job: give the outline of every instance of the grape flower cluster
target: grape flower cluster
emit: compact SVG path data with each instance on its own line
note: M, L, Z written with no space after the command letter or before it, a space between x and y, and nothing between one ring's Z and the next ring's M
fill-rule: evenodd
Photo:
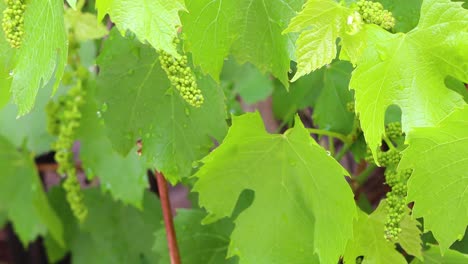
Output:
M24 16L23 16L26 6L22 0L4 0L7 6L3 12L3 16L2 25L5 36L9 43L12 48L18 48L21 46L21 42L24 34Z
M390 11L384 9L381 3L371 1L367 0L359 0L357 3L358 11L361 16L362 20L366 23L371 24L375 24L387 30L389 30L395 26L395 19Z
M191 68L187 66L188 62L188 59L186 55L183 55L178 58L167 53L161 50L159 58L162 67L166 73L170 81L172 86L175 87L185 101L191 105L195 107L199 107L203 104L204 100L201 90L197 87L197 83L193 72ZM180 42L176 39L175 43L176 45Z
M384 230L384 237L390 241L396 241L401 231L400 223L406 213L407 201L406 203L407 189L407 181L413 170L409 169L401 171L397 171L397 167L401 159L401 152L392 146L387 152L379 152L377 156L379 164L386 167L384 175L385 175L386 184L391 188L391 191L387 193L386 203L387 217ZM385 134L389 140L389 144L403 136L402 128L400 122L393 122L386 125Z
M80 108L84 103L85 91L83 90L80 80L76 85L69 90L67 94L59 98L58 102L50 101L46 109L48 116L48 132L57 136L57 141L51 146L55 151L55 159L58 164L58 173L62 176L67 176L63 184L66 194L67 200L76 218L83 222L87 215L87 209L83 201L83 195L77 177L76 169L74 164L72 148L76 137L76 129L80 126L81 116Z
M406 203L407 189L407 182L412 172L412 169L396 170L401 159L402 155L398 146L393 144L393 142L400 142L404 134L402 130L400 122L393 122L386 125L385 134L387 138L387 144L392 144L387 151L378 150L377 155L377 160L380 166L386 167L384 174L386 183L392 190L386 194L386 202L387 217L384 230L384 237L390 241L396 241L401 231L400 223L406 213L407 201ZM365 160L370 163L374 161L371 150L367 148Z
M384 235L386 239L392 241L396 241L401 231L400 223L405 214L405 210L407 205L406 199L407 193L407 187L406 183L412 172L412 170L408 169L398 172L394 169L387 168L385 172L385 176L386 182L391 188L391 192L387 193L387 201L386 208L388 213L387 218L385 224Z

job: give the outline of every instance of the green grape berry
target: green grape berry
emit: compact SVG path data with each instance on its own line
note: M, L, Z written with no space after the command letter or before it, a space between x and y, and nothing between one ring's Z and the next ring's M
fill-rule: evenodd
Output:
M21 44L24 33L24 19L23 15L26 8L26 6L22 0L5 0L6 5L7 5L3 13L2 27L6 38L12 48L20 48Z
M390 11L384 9L381 3L371 1L367 0L358 0L357 5L358 11L363 21L368 24L375 24L387 30L392 29L395 25L395 19Z
M187 56L183 55L178 58L171 55L161 50L159 58L162 67L166 73L170 81L172 86L176 88L184 100L194 107L199 107L203 104L204 100L201 90L197 87L197 83L194 74L191 69L191 68L187 66L188 60ZM175 44L178 44L178 39L176 39Z
M55 159L58 165L57 172L62 176L66 176L63 186L67 194L67 200L76 218L82 221L86 218L87 210L84 204L80 185L77 178L73 157L72 147L76 137L76 129L80 126L81 116L80 108L84 103L85 92L82 87L80 80L74 87L69 90L67 94L59 98L58 102L51 102L47 105L46 110L48 117L48 129L50 133L57 136L57 140L53 143L52 147L55 151Z

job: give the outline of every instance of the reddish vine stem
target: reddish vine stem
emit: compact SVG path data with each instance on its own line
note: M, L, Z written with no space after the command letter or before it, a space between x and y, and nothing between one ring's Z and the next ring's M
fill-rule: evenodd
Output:
M163 214L169 251L170 256L171 264L181 264L179 251L174 227L172 214L168 192L168 187L167 182L162 173L155 171L156 178Z

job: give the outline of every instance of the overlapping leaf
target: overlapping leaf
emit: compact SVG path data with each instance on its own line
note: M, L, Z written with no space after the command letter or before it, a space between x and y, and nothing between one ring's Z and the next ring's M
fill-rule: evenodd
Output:
M237 263L235 258L226 259L227 255L227 250L229 243L229 236L234 226L230 219L224 219L218 222L207 225L202 225L201 222L206 215L202 210L178 210L174 222L176 230L178 244L181 256L181 261L185 264L218 263ZM166 239L166 231L162 227L156 234L155 250L161 258L161 263L170 263L169 254Z
M298 65L298 70L292 81L296 80L300 77L317 69L331 62L336 56L337 51L335 41L345 33L347 18L351 13L349 9L332 0L309 0L304 6L302 11L295 17L291 21L284 33L293 32L298 32L302 31L296 43L296 57Z
M413 168L413 173L408 182L408 201L414 201L413 213L414 217L423 217L425 230L431 231L439 243L442 252L448 249L454 241L463 237L468 224L468 195L467 191L468 181L466 173L468 169L468 105L450 115L435 127L425 128L417 128L408 135L409 147L403 152L403 156L398 169Z
M430 248L423 252L424 260L415 259L410 263L413 264L463 264L468 263L468 255L459 252L454 250L448 250L442 257L439 247L435 245L431 245Z
M11 143L0 135L0 168L2 168L0 175L0 209L13 224L14 229L24 246L35 239L40 235L45 235L48 231L56 241L63 244L63 229L62 224L54 211L49 204L49 202L43 190L43 187L34 163L33 158L29 152L23 150L19 150Z
M221 89L215 86L213 81L203 77L197 78L198 85L205 97L205 103L199 108L195 108L188 105L170 84L165 73L160 67L158 55L150 46L146 46L134 40L121 37L118 32L114 30L105 44L101 56L97 59L100 67L97 95L101 105L105 106L106 112L102 111L109 137L115 149L125 156L135 146L138 139L143 141L142 155L150 161L152 166L164 173L171 182L175 182L191 173L193 162L201 158L209 151L213 144L212 138L222 140L226 130L224 96Z
M68 30L72 29L74 34L75 39L79 42L94 39L98 39L108 34L107 28L98 21L96 15L89 13L83 13L83 12L70 9L66 9L65 16L66 27Z
M142 42L148 42L157 50L163 50L171 54L176 55L176 50L173 44L173 40L177 35L177 31L181 24L178 12L185 9L183 0L154 0L150 1L144 0L96 0L96 7L98 10L98 16L100 20L108 13L111 19L123 34L128 30L132 31Z
M352 102L353 98L352 92L348 90L348 85L351 75L352 67L350 63L343 61L336 61L311 73L291 84L290 90L288 93L282 86L273 93L273 107L274 113L286 123L292 120L296 111L310 106L314 108L313 117L314 122L320 129L334 131L345 134L350 133L353 126L354 118L353 113L347 110L347 103Z
M464 104L463 98L458 94L448 89L443 81L449 75L468 83L468 32L464 29L468 28L468 10L463 9L460 3L443 0L429 0L422 3L421 16L418 26L407 34L392 34L376 26L369 27L367 31L369 43L351 79L350 87L355 90L356 104L356 109L359 114L363 130L370 149L375 150L380 144L381 138L384 133L384 118L387 107L391 105L398 105L402 111L402 125L405 133L414 127L435 125L457 107Z
M348 243L344 257L345 263L354 263L357 257L363 256L363 264L380 264L407 263L403 255L396 249L396 245L386 240L384 236L384 224L387 217L387 213L385 209L386 204L384 200L375 211L370 216L360 210L359 217L354 227L354 237ZM419 222L406 215L401 222L402 231L398 242L406 252L422 259L421 249L422 250L419 226Z
M21 46L16 55L16 59L11 70L10 68L12 78L11 87L14 102L18 105L18 115L23 115L30 111L33 107L38 90L43 87L54 77L54 89L56 89L63 74L67 58L67 38L64 25L63 6L63 1L34 0L28 2L24 15L24 35Z
M162 218L161 210L156 196L148 192L144 194L143 211L130 206L126 206L119 202L114 201L109 195L102 194L97 188L84 190L84 202L89 208L88 218L80 226L73 216L66 202L64 190L56 188L51 191L49 195L54 203L54 207L60 215L61 220L66 224L66 240L65 247L61 247L47 237L45 244L50 261L56 262L63 258L67 252L71 251L71 261L78 264L121 263L163 263L152 249L154 240L154 235Z
M234 93L239 94L246 103L252 104L257 102L263 100L271 94L273 89L273 81L269 75L261 73L256 67L249 63L242 65L240 65L232 59L225 63L222 74L222 80L231 84Z
M231 215L241 192L247 189L254 191L255 195L252 205L240 214L235 222L236 226L232 234L228 256L238 255L241 263L316 263L319 258L322 263L335 263L345 248L346 242L352 235L352 224L356 211L352 193L344 177L345 170L317 144L313 140L297 117L295 127L282 135L269 134L265 131L259 113L233 117L233 124L224 142L214 151L203 160L204 164L196 174L198 180L193 189L199 193L200 205L206 208L210 214L205 221L214 221Z
M0 110L0 135L7 139L17 147L23 146L35 154L41 154L50 150L54 138L47 131L47 116L45 109L47 103L53 90L50 84L38 92L35 108L28 114L18 119L16 117L18 107L11 102L7 104L4 108Z
M101 110L96 106L94 85L91 81L86 88L87 93L86 104L83 108L82 113L83 116L77 137L81 144L80 151L80 156L84 167L88 177L98 176L103 189L110 192L114 198L141 208L144 190L147 186L146 163L144 158L138 156L136 147L125 156L120 155L116 151L107 137L104 124L103 119L98 116Z
M288 81L287 75L290 59L294 48L292 36L280 35L287 23L301 7L303 0L272 0L268 1L250 0L230 0L224 1L220 0L208 1L186 0L187 8L189 13L180 15L184 26L183 30L186 38L186 49L192 53L195 65L200 65L204 72L209 73L213 78L218 79L224 60L230 52L242 63L249 61L259 68L263 72L270 72L286 86Z

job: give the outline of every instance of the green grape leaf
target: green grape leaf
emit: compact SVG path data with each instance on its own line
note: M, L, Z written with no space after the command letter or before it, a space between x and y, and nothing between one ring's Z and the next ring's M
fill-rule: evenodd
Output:
M86 40L99 39L103 37L108 34L107 28L98 21L96 15L89 13L83 13L80 11L73 10L68 8L65 12L65 24L68 31L72 30L77 41L81 42Z
M397 32L407 32L416 27L418 23L418 20L420 16L420 11L423 0L410 0L412 1L404 0L376 0L384 5L384 9L391 11L396 22L393 30Z
M47 115L45 111L45 108L50 98L52 90L51 83L38 92L35 108L28 114L18 119L16 117L18 107L11 102L7 104L4 108L0 110L0 135L4 137L14 144L16 147L24 146L35 154L41 154L50 150L52 142L54 142L54 137L49 134L47 130Z
M96 0L96 7L98 11L98 17L100 21L107 13L123 35L128 30L132 31L140 41L147 42L157 50L163 50L172 55L176 56L177 52L173 41L177 36L177 31L181 24L178 12L185 10L184 4L183 0L155 0L151 1L143 0Z
M360 210L359 217L354 226L354 237L348 242L344 257L345 263L354 263L356 258L360 256L364 257L362 264L383 264L387 263L392 264L403 263L407 263L404 257L396 250L395 245L384 238L384 226L387 216L385 199L372 214L368 215ZM406 215L401 222L402 231L398 242L409 254L413 254L421 259L421 243L419 226L419 222Z
M454 112L446 118L435 127L417 128L411 131L407 137L409 147L403 151L403 156L398 169L400 170L412 168L413 172L408 182L408 201L414 201L413 214L415 218L424 217L424 229L432 232L439 243L442 252L446 251L454 241L463 237L468 224L468 195L466 188L468 181L466 174L468 167L467 159L468 155L468 106L465 107Z
M84 167L88 177L98 176L103 189L110 192L114 198L133 205L141 209L144 190L147 186L146 161L143 157L139 157L137 153L136 147L124 157L114 150L110 141L107 136L102 118L99 118L97 113L101 111L97 106L95 99L94 83L89 83L86 89L87 94L86 103L82 110L82 119L80 127L77 133L77 138L80 142L80 156Z
M53 76L54 90L58 87L61 78L63 74L67 59L67 38L64 24L63 9L63 1L34 0L36 1L28 1L24 16L24 35L20 49L18 50L15 58L14 69L11 69L12 80L11 85L11 90L14 102L18 105L18 115L21 116L29 112L34 105L35 98L39 89L45 86Z
M346 242L352 235L352 223L356 215L356 209L351 190L343 175L348 173L313 140L298 118L294 127L283 135L267 133L257 112L231 118L233 123L223 143L215 150L202 160L204 164L195 175L198 179L193 190L199 193L199 204L207 209L209 216L203 221L207 223L232 215L235 206L239 196L243 190L251 190L256 193L252 204L237 217L228 252L229 257L238 255L241 263L317 263L319 258L321 263L333 263L338 261L340 255L345 249Z
M468 10L463 9L460 3L452 2L448 0L429 0L423 2L418 27L406 34L392 34L374 25L367 25L368 44L351 79L350 87L355 90L356 110L360 117L361 125L365 135L367 143L374 153L377 148L381 143L381 138L384 133L384 120L386 108L392 105L400 106L402 113L402 128L407 133L412 127L431 126L436 124L455 108L464 104L463 98L458 94L448 89L443 81L449 75L468 83L468 32L459 29L468 27Z
M45 235L48 231L59 244L63 244L63 229L62 224L55 212L51 207L43 189L32 155L28 152L24 150L18 150L16 146L0 135L0 168L2 168L0 175L0 209L13 224L14 229L23 245L26 246L31 241L35 240L40 235Z
M301 32L296 44L296 56L298 65L298 69L292 81L296 80L300 77L320 68L325 65L331 63L336 56L337 50L335 43L338 37L344 38L347 27L347 18L352 13L351 10L332 0L308 0L304 6L302 11L293 18L284 33L295 32Z
M206 1L186 0L188 13L180 15L184 26L183 30L186 40L185 49L193 54L194 64L199 66L207 73L217 80L221 71L224 59L228 57L229 51L242 64L248 61L255 65L262 72L270 72L286 86L288 85L287 73L289 69L292 54L294 37L280 34L287 23L301 7L303 0L273 0L267 1L233 0L221 1L223 0Z
M310 73L322 75L321 76L323 88L315 104L313 118L319 128L334 131L345 134L350 133L353 127L354 121L354 114L347 110L347 103L353 102L353 94L348 88L349 81L351 77L352 66L350 63L343 61L337 61L329 65L325 66L323 71Z
M227 251L229 243L229 237L234 227L232 221L228 219L223 219L218 222L206 225L201 224L202 219L207 215L203 210L188 210L182 209L178 210L174 221L181 258L182 263L187 264L216 263L221 263L232 264L237 263L235 258L226 259ZM163 225L156 234L155 250L161 258L161 263L170 263L169 252L167 244L166 231Z
M447 250L443 256L440 253L440 249L435 245L431 245L429 249L423 252L424 260L414 259L410 264L463 264L468 263L468 255L459 252L454 250Z
M66 243L65 247L60 248L47 238L45 243L48 257L56 260L65 255L67 251L71 251L71 262L79 264L84 263L88 264L113 263L119 264L130 263L161 263L156 253L152 250L154 238L153 234L156 232L162 218L162 214L157 196L145 191L143 206L144 210L142 211L130 206L115 201L108 195L103 194L98 188L84 189L84 201L89 211L87 218L80 226L68 207L63 189L56 188L51 191L49 195L54 202L54 206L59 213L62 221L67 222Z
M114 29L105 44L98 61L100 68L97 96L101 105L105 105L106 111L102 111L110 141L118 152L125 156L135 146L138 139L142 140L142 152L152 166L161 171L173 183L191 174L193 162L201 158L208 153L213 144L212 137L221 141L226 131L224 98L223 91L214 85L213 81L204 77L198 77L198 85L205 97L205 103L199 108L195 108L187 104L175 89L171 87L166 75L160 66L158 56L153 49L134 40L121 37Z
M272 93L273 89L273 81L268 74L262 74L256 67L249 63L245 63L244 65L240 65L235 62L235 60L231 59L226 62L224 66L221 78L223 81L232 82L233 84L233 92L238 93L246 103L253 104L266 98Z

